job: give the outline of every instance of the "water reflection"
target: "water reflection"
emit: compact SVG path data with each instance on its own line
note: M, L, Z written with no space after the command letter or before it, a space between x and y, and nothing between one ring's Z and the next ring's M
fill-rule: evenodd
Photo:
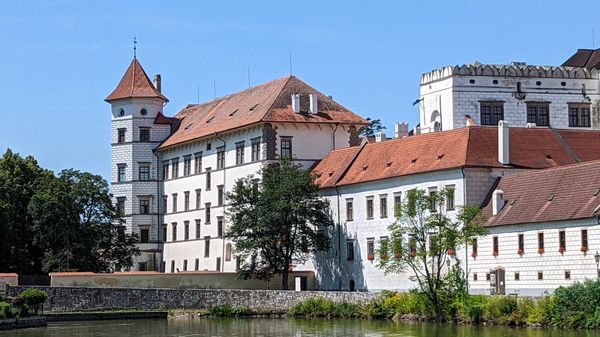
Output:
M364 336L370 337L391 336L414 337L585 337L600 337L598 331L576 331L572 330L490 327L444 324L431 324L367 320L329 320L273 319L207 319L189 320L142 320L63 323L53 323L47 328L0 332L0 337L16 336L23 337L51 337L108 336L113 337L136 336L202 337L215 336L238 337L244 336L279 337Z

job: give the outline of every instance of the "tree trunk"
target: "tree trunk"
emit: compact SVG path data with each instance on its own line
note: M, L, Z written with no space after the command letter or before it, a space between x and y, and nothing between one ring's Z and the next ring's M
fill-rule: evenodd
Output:
M282 290L289 290L288 285L288 280L289 272L287 268L282 272Z

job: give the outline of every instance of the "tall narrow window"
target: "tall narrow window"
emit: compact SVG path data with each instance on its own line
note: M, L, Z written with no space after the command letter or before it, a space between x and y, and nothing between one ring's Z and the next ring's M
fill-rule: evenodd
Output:
M205 203L205 222L206 224L210 224L211 222L211 203Z
M140 142L149 142L150 140L150 128L140 128L139 131L139 138Z
M196 209L200 209L201 207L201 189L196 189L195 192L195 207Z
M429 190L430 206L429 208L431 212L437 212L437 188L433 187L432 186Z
M119 130L118 128L118 133L117 142L120 143L124 143L126 140L126 129L124 128L120 128Z
M375 251L374 246L374 239L370 238L371 239L367 239L367 259L370 260L374 260L374 255Z
M204 257L206 258L210 257L210 236L205 236L204 238L205 242Z
M564 230L560 230L562 231L559 231L559 252L561 252L561 253L566 251L566 235Z
M142 181L149 181L150 179L150 165L148 164L140 164L139 169L139 180Z
M223 235L224 223L223 218L222 216L218 216L217 219L217 235L218 237L222 237Z
M354 259L354 240L349 240L346 242L347 256L347 260L349 261L353 261Z
M259 137L255 138L254 137L251 141L252 151L252 156L251 158L252 162L259 161L260 159L260 154L261 138Z
M569 127L591 127L590 116L590 110L591 104L585 104L569 103Z
M292 138L290 137L281 137L280 139L281 145L281 149L280 156L282 159L285 158L291 158L293 157L292 144Z
M549 126L549 102L527 102L527 123L534 123L538 126Z
M126 165L124 164L118 164L117 167L117 182L124 182L126 179L126 172L125 174Z
M480 117L481 125L497 125L499 121L504 119L503 105L503 101L491 101L489 102L480 102Z
M189 221L184 221L184 240L188 240L190 239L189 232L190 230Z
M544 254L544 234L543 232L539 232L538 235L538 253L542 254L543 252Z
M184 194L184 209L185 211L189 211L190 207L190 193L189 191L185 191Z
M589 247L588 246L588 231L587 229L583 229L582 231L581 229L581 251L583 252L587 252Z
M194 174L200 174L202 169L202 152L198 152L194 154Z
M175 194L172 194L172 211L173 213L177 212L177 193L173 193Z
M184 176L189 176L191 173L191 155L188 155L184 156Z
M126 198L124 197L117 197L116 209L117 211L120 215L124 215L125 211L125 202Z
M473 238L472 241L472 251L471 255L472 257L476 257L478 253L478 242L477 238Z
M195 222L195 237L196 239L200 239L201 237L201 221L200 219L196 219Z
M175 273L175 261L173 260L171 260L170 267L171 273Z
M218 257L216 259L216 271L219 272L221 271L221 259L222 258Z
M240 165L244 164L244 158L245 146L245 142L243 141L236 143L236 165Z
M169 166L169 162L167 161L163 161L163 165L162 166L163 170L162 173L163 181L167 180L168 178Z
M188 261L189 260L185 259L183 261L183 271L187 271L188 265Z
M518 254L523 254L524 252L524 234L518 234Z
M150 239L150 237L149 228L140 228L140 243L149 243Z
M499 247L498 238L499 237L495 236L493 238L493 256L497 256L499 253Z
M217 185L218 195L218 206L223 206L224 204L224 187L223 185L219 185L218 187Z
M232 253L232 247L231 243L227 243L225 251L225 261L231 261Z
M450 185L446 186L447 195L446 196L446 210L454 210L455 208L455 185Z
M163 213L167 214L168 201L168 197L167 195L163 195L162 200L162 209Z
M208 192L211 188L211 168L209 167L210 168L206 168L206 181L205 185L207 186L205 188Z
M174 179L178 177L178 159L172 159L171 163L172 167L171 178Z
M217 148L217 169L223 169L225 166L225 147L223 146Z
M177 241L177 223L172 223L172 240L170 241Z
M353 221L353 199L346 199L346 221Z
M367 197L366 203L366 207L367 219L373 219L374 210L373 201L373 197Z
M394 216L397 217L400 215L401 207L401 192L397 192L395 193L394 194Z
M150 202L150 200L146 198L142 199L140 199L139 204L140 206L139 211L140 213L138 214L149 214Z
M383 218L387 218L387 195L380 195L380 217Z
M199 260L197 257L195 260L195 266L194 270L197 271L199 270Z
M167 224L163 224L162 242L167 242L167 238L168 226Z

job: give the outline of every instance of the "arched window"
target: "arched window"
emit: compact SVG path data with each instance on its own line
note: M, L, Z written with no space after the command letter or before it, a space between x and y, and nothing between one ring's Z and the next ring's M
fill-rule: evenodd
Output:
M231 243L229 243L226 245L225 254L225 261L231 261L232 250L232 246Z

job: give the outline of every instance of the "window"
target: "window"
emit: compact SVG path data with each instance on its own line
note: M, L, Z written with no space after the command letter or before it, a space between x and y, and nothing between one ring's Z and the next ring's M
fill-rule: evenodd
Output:
M240 165L244 164L244 154L245 142L243 141L236 143L236 165Z
M139 180L142 181L146 181L150 180L150 165L146 164L141 164L139 167Z
M189 211L190 199L190 193L189 191L185 191L184 194L184 209L185 211Z
M195 222L195 237L196 239L200 239L201 237L201 221L200 219L196 219Z
M171 178L174 179L178 177L178 159L174 159L171 161L172 169Z
M218 237L222 237L223 235L223 227L224 223L223 222L223 218L222 216L218 216L217 219L217 235Z
M292 138L290 137L281 137L281 149L280 156L282 159L285 158L292 158L293 154L292 149Z
M195 207L196 209L200 209L201 207L201 191L200 189L196 189L195 192Z
M316 231L316 247L317 251L322 251L326 250L327 247L326 242L326 234L324 230L322 229L320 229Z
M571 272L568 270L567 269L564 273L565 280L570 280L571 278Z
M223 146L217 148L217 169L223 169L225 166L225 147Z
M117 167L117 182L123 182L126 180L126 176L125 171L126 165L124 164L118 164Z
M211 222L210 215L211 217L211 203L205 203L205 222L206 224L210 224Z
M383 218L387 218L387 195L380 195L380 217Z
M563 252L566 251L566 239L565 232L566 231L563 230L559 231L559 252Z
M119 129L118 130L118 137L117 142L120 143L124 143L126 140L126 130L125 128L121 128Z
M206 258L210 257L210 236L205 236L204 238L205 242L204 257Z
M515 281L519 281L520 279L520 274L519 272L515 272L514 275L514 279Z
M172 223L172 240L170 241L177 241L177 223Z
M431 212L437 212L437 188L433 187L432 186L429 190L430 206L429 208Z
M147 228L140 228L140 242L143 243L148 243L149 241L149 229Z
M149 214L149 211L150 203L149 199L143 198L145 199L140 199L139 204L139 210L140 214Z
M260 151L261 141L260 137L256 138L253 138L251 141L251 151L252 149L251 160L252 162L259 161L260 159Z
M477 273L474 273L473 276L473 281L477 281L478 279Z
M189 221L184 221L184 240L189 240Z
M177 193L173 193L175 194L172 194L172 211L173 213L177 212Z
M388 256L389 246L389 237L385 236L381 236L379 241L380 247L379 257L383 260L387 260Z
M491 274L490 273L486 273L486 281L490 281L491 279Z
M212 143L207 143L206 146L206 150L209 151L210 151L212 147L211 144Z
M188 156L184 156L184 176L189 176L191 173L191 155L186 155Z
M374 210L373 209L373 197L367 197L366 203L367 219L372 219L373 217Z
M346 243L347 256L347 260L349 261L353 261L354 259L354 241L352 240L348 240Z
M454 210L455 208L455 186L453 185L449 185L447 186L446 187L447 192L446 199L446 210Z
M216 259L216 271L220 272L221 270L221 259L222 258L218 257Z
M538 273L538 280L543 280L543 273L542 271L538 271L537 275Z
M499 101L493 101L489 102L480 102L480 117L481 125L497 125L499 121L504 119L503 106L503 102Z
M217 185L218 195L218 206L223 206L224 204L224 187L223 185L219 185L218 187Z
M187 266L188 262L187 259L184 259L183 262L183 271L187 271Z
M194 270L197 271L199 270L199 258L196 258L195 261L195 265Z
M538 235L538 253L542 254L544 251L544 234L543 232L539 232Z
M518 254L523 254L524 252L524 234L518 234Z
M493 239L493 256L497 256L499 253L498 237L496 236L494 236Z
M374 260L374 239L368 239L367 244L367 259L370 260Z
M140 128L139 131L139 140L142 142L149 142L150 140L150 128Z
M572 104L570 103L568 108L569 110L569 127L591 127L590 120L590 104Z
M175 271L175 261L173 260L171 260L171 266L170 270L171 268L171 273L174 273Z
M231 261L232 251L232 247L231 243L227 243L225 251L225 261Z
M145 262L138 262L138 271L147 271L147 263Z
M588 251L588 233L587 229L583 229L582 231L581 229L581 251L584 252Z
M397 217L400 215L401 199L401 192L397 192L395 193L394 194L394 216Z
M163 224L163 232L162 241L165 242L167 241L167 226L168 228L167 224Z
M545 102L527 102L527 123L534 123L538 126L549 126L549 103Z
M162 209L165 214L167 213L168 197L165 195L163 195L162 200Z
M471 255L472 257L476 257L478 253L478 243L477 238L473 238L472 241L472 251Z
M349 221L353 221L353 199L346 199L346 220Z
M208 192L211 188L211 168L206 168L206 189Z
M168 161L163 161L163 166L162 164L163 170L163 176L162 174L163 181L168 179L169 163Z
M124 215L125 209L125 202L126 198L124 197L118 197L117 199L116 208L117 212L121 215Z
M194 174L200 174L202 169L202 152L199 152L194 154Z

